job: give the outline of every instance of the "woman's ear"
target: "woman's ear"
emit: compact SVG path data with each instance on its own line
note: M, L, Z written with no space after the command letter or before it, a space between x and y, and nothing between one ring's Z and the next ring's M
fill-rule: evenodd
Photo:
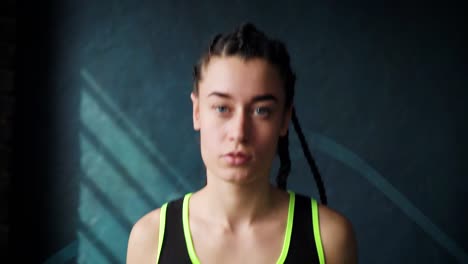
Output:
M193 109L193 122L194 130L199 131L200 129L199 110L199 100L197 95L193 93L192 91L190 96L192 101Z
M280 136L282 136L282 137L286 135L288 131L289 125L289 123L291 119L293 105L291 105L287 110L283 116L283 118L281 127L280 132Z

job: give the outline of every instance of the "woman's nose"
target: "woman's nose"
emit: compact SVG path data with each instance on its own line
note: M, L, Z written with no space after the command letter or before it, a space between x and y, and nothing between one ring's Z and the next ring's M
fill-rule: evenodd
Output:
M249 127L250 129L249 119L247 115L243 110L242 112L238 112L232 119L231 122L230 137L231 141L241 142L245 142L248 140L249 136Z

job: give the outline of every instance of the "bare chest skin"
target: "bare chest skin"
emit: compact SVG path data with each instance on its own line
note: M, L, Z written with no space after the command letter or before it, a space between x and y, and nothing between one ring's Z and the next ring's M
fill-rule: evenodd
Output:
M262 263L269 264L276 263L281 253L283 246L286 224L286 213L281 220L275 219L259 223L253 227L235 232L224 231L220 228L214 227L200 219L194 217L190 222L192 238L196 254L202 264L221 263Z
M201 264L222 263L243 263L276 264L283 250L287 223L290 200L290 196L287 192L275 191L269 208L262 212L258 212L254 219L250 223L247 221L235 223L230 227L223 225L222 216L216 217L216 213L206 206L209 202L202 199L206 197L193 195L187 205L188 228L196 257Z

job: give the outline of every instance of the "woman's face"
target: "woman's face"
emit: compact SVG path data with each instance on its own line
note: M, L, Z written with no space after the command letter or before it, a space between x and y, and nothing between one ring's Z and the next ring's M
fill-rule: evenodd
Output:
M283 83L275 68L263 59L256 59L244 60L236 55L227 57L212 57L207 65L202 71L202 79L199 83L198 96L192 93L194 130L200 130L201 155L207 170L208 182L212 177L238 184L243 184L268 179L270 169L276 152L278 137L286 134L291 113L291 107L285 112L284 105L285 95L282 87Z

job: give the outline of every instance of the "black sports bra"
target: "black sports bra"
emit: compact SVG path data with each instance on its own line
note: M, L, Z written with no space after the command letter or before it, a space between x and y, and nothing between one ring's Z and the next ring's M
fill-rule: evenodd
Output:
M289 191L290 196L289 203L288 216L282 250L280 256L276 262L277 264L286 263L310 263L325 264L325 259L319 229L318 204L317 200ZM156 262L161 264L172 263L187 263L200 264L193 245L189 224L188 207L188 202L192 193L188 193L183 197L165 204L161 208L159 232L158 254Z

